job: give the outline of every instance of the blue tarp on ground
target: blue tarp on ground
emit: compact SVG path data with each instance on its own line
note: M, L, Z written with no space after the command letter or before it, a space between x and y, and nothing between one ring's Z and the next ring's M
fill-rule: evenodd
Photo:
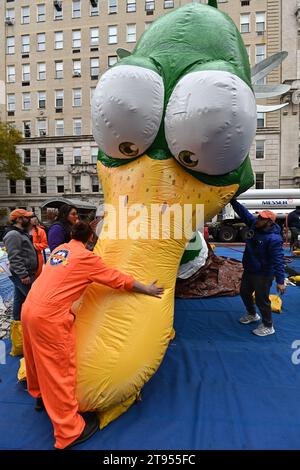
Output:
M300 366L292 363L292 354L296 352L292 347L293 342L300 339L300 311L299 307L300 287L288 287L284 298L282 315L274 314L276 335L260 339L251 334L254 325L240 325L237 320L243 311L242 303L239 297L176 301L175 316L176 338L170 346L161 367L143 390L142 401L132 407L129 411L77 449L103 449L107 450L132 449L299 449L300 409L299 405L300 387ZM33 408L33 401L16 381L18 359L8 357L7 365L0 365L0 449L51 449L53 445L52 427L46 413L36 413ZM221 252L231 257L236 257L233 250Z

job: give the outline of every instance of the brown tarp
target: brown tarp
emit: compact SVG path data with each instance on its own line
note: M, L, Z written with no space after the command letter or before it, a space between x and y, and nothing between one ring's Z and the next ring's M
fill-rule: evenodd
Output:
M242 263L234 259L221 257L216 255L210 251L205 265L198 270L194 275L187 279L177 279L175 293L175 297L180 298L201 298L215 296L234 296L239 294L241 279L243 272Z

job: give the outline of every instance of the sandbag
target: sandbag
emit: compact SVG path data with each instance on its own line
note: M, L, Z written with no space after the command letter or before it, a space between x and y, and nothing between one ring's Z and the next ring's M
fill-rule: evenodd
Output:
M276 294L271 294L270 293L269 298L271 302L271 309L273 313L276 313L281 314L282 312L282 301L281 297ZM255 294L253 294L254 302L255 300Z
M20 359L20 364L19 369L17 375L18 381L21 382L22 382L26 381L27 377L26 372L26 368L25 359L24 357Z
M290 276L288 279L292 282L296 284L298 286L300 286L300 275L293 275L295 276Z
M19 321L13 320L11 324L11 338L12 346L10 354L12 356L18 356L23 355L23 345L22 330L22 326L21 321Z

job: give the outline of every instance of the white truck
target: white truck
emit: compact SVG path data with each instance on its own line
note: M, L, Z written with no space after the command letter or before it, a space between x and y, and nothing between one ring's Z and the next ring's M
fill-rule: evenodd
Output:
M300 206L300 188L290 189L264 189L260 190L252 189L247 191L239 196L237 200L247 208L250 212L254 214L259 211L264 210L271 210L276 214L277 218L276 222L283 227L287 225L287 215L297 207L295 206ZM213 219L211 223L207 224L214 241L225 242L246 241L248 230L244 223L242 223L232 208L231 204L227 204L220 214Z

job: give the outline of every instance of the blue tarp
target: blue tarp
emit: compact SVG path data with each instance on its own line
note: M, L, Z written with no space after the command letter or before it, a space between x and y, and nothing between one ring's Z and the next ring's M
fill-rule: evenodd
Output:
M129 411L76 449L128 450L137 449L300 449L299 431L300 421L300 366L292 363L292 354L296 352L292 347L293 342L300 339L300 288L289 286L283 300L283 314L274 314L275 335L261 339L251 334L254 325L240 325L237 320L244 311L240 298L215 298L196 300L176 300L175 321L176 337L169 347L162 365L143 390L142 401L131 407ZM33 410L34 401L15 380L19 361L15 358L7 357L7 365L0 365L0 449L51 449L53 445L52 427L46 413L38 413ZM239 257L241 253L226 249L220 253L232 257Z

